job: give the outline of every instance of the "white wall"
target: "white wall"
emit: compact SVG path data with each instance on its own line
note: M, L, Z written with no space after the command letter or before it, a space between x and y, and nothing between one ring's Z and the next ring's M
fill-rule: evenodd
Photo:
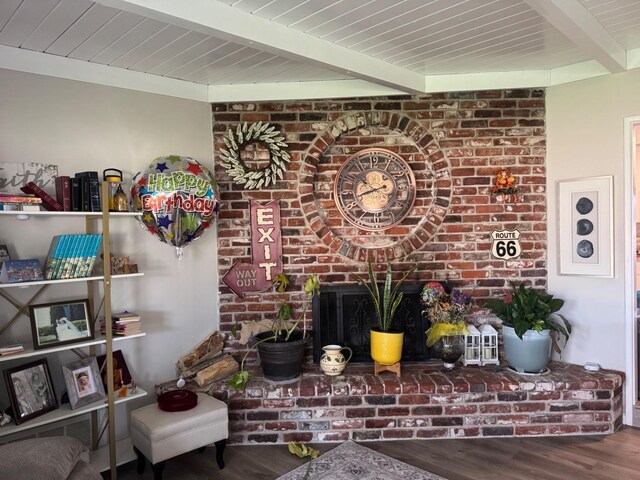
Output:
M113 167L124 170L126 180L145 168L155 158L162 155L177 154L192 157L213 171L211 114L209 104L138 92L4 70L0 70L0 162L37 162L57 164L60 175L72 175L78 171L103 169ZM218 287L215 225L184 249L184 259L178 262L174 249L141 228L134 218L121 218L112 223L112 254L128 254L146 276L139 278L113 281L112 297L114 310L132 309L142 313L146 338L121 343L129 368L138 383L152 393L155 383L175 378L174 361L218 326ZM49 220L39 218L24 222L2 216L0 220L0 244L8 244L12 255L22 258L45 257L52 236L61 233L84 233L84 220L68 218ZM37 301L77 299L88 296L85 283L67 287L53 286ZM30 339L29 319L23 316L0 340ZM14 308L0 298L0 324L14 314ZM34 294L35 290L10 289L9 293L23 299ZM52 369L59 370L59 358L51 355ZM150 396L144 401L151 402L156 397ZM7 406L0 398L0 407Z
M548 285L550 292L566 300L563 312L573 323L574 331L562 359L579 365L592 360L607 368L625 371L626 342L633 333L625 322L625 277L634 267L633 262L625 263L625 251L635 239L625 233L625 219L632 205L631 196L625 201L625 193L624 124L624 118L640 114L640 71L635 71L548 88L547 93L547 130L548 138L547 171L549 240L548 261ZM614 218L614 278L595 278L558 275L557 180L589 177L613 174ZM627 406L632 397L627 395Z

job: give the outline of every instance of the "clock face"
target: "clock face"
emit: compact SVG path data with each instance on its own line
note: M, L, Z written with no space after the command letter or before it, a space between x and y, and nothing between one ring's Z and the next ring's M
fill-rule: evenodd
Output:
M410 211L415 201L416 191L415 177L409 165L397 154L388 150L379 148L364 149L347 159L338 172L334 186L334 197L338 210L347 221L359 228L370 231L383 231L401 222Z

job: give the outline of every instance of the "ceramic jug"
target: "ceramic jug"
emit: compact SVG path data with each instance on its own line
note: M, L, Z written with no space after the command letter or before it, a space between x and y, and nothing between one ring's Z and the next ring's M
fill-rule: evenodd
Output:
M324 352L321 357L320 364L322 371L327 375L333 376L342 374L348 362L352 356L352 350L348 347L342 347L339 345L327 345L321 348ZM342 353L342 350L346 350L350 353L347 359Z

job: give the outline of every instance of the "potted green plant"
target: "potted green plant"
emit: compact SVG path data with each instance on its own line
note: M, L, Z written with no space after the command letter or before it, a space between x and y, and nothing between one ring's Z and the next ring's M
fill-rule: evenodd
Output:
M564 304L564 300L557 298L543 290L537 290L522 283L518 285L510 281L511 291L502 298L488 301L484 305L503 321L503 331L505 354L505 360L509 366L519 372L527 372L538 373L545 369L550 360L552 349L557 352L561 352L557 337L563 336L565 345L568 340L572 330L570 322L562 315L557 313Z
M291 321L292 313L292 306L287 302L281 303L275 320L258 322L243 322L242 327L253 333L255 342L245 353L242 358L240 369L228 383L233 388L237 390L243 390L251 375L245 368L245 364L248 354L255 349L258 353L265 378L276 381L290 380L297 377L301 374L305 346L307 341L306 326L304 322L305 315L314 295L320 293L320 285L317 275L310 275L303 286L306 297L302 313L296 321ZM284 292L289 284L289 280L283 273L273 279L279 293ZM297 328L301 321L303 325L303 329ZM236 328L231 332L236 335Z
M357 280L366 287L373 302L378 327L372 327L370 334L371 356L373 360L382 365L393 365L401 360L404 332L392 329L395 313L403 298L403 292L399 292L399 288L409 275L413 273L417 267L416 265L406 272L394 286L392 280L392 271L390 262L387 262L384 285L381 293L378 286L371 262L368 262L368 281L356 273Z

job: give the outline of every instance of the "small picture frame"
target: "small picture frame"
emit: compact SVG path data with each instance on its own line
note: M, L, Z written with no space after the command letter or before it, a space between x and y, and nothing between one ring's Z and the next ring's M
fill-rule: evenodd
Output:
M71 300L30 306L30 315L34 350L49 348L56 346L84 342L94 338L94 328L88 299Z
M577 275L597 277L613 277L614 273L613 255L614 251L613 234L613 176L604 176L571 180L559 181L558 188L559 275Z
M95 356L90 358L82 359L62 366L63 373L71 408L72 410L100 400L106 397Z
M114 392L125 386L130 384L132 379L131 375L121 350L117 350L112 352L113 360L113 378ZM105 390L108 389L106 365L105 360L107 355L99 355L97 358L99 368Z
M58 404L49 371L47 359L45 358L33 362L3 370L5 382L15 421L17 425L58 408Z
M11 261L11 259L7 245L0 245L0 269L2 266L3 262L7 261Z

